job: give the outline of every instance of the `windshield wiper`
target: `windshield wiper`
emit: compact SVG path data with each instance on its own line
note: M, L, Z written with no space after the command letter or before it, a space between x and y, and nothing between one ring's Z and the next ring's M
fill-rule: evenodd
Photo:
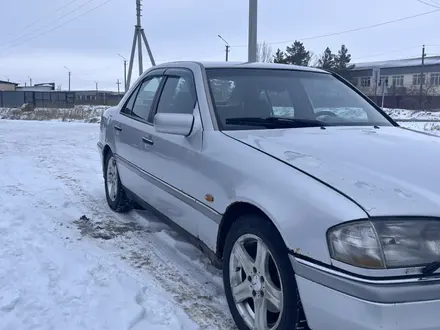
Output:
M226 124L252 126L262 126L268 128L292 128L315 127L322 127L329 126L329 124L318 120L310 119L300 119L277 117L269 117L265 118L257 117L242 117L238 118L226 118Z
M428 264L422 268L422 274L425 275L431 275L439 269L440 269L440 261L436 261Z

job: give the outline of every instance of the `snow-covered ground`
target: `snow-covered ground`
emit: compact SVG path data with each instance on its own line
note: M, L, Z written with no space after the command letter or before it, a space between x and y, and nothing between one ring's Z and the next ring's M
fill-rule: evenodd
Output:
M409 119L418 120L438 120L440 123L440 111L432 112L434 111L419 111L400 109L390 109L384 108L384 111L394 119L397 120L411 120Z
M65 109L61 108L37 108L32 111L26 111L25 105L21 108L0 108L0 119L25 120L40 120L61 121L76 122L99 123L102 112L110 107L108 106L79 105L72 108Z
M399 122L399 125L403 127L409 128L415 130L437 135L440 136L440 121L438 122Z
M98 128L97 124L0 120L0 330L24 330L75 329L92 330L229 329L234 328L225 300L220 274L200 252L147 211L133 211L126 215L117 215L108 208L105 199L99 156L96 146Z

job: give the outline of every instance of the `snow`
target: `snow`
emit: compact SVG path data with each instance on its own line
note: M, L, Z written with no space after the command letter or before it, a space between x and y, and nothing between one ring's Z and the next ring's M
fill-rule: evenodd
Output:
M124 215L116 214L109 209L105 200L99 155L96 146L99 128L97 124L0 120L0 245L0 328L5 330L50 329L136 330L145 329L230 329L234 327L224 296L221 275L198 250L147 211L136 210Z
M440 122L402 122L398 124L403 127L404 127L418 131L421 131L440 136Z
M384 108L384 111L394 119L398 121L399 120L438 120L440 123L440 111L420 111L400 109L392 109Z
M36 108L32 111L26 111L26 105L20 108L0 108L0 119L29 120L40 120L61 121L76 122L99 123L102 112L106 110L109 106L78 105L73 108Z

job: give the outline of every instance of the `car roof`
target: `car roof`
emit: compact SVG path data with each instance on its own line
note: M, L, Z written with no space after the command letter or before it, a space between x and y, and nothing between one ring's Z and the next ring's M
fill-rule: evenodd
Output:
M160 67L168 67L174 64L179 64L179 66L185 66L185 64L197 64L202 65L205 69L226 68L224 69L243 68L266 69L279 69L286 70L307 71L312 72L329 73L321 69L310 67L293 65L283 64L270 63L252 62L220 62L198 61L175 61L177 62L172 62L164 63L157 66Z

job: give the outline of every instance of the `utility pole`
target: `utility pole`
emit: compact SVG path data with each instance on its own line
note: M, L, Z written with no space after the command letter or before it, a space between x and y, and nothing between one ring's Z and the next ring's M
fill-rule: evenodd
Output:
M258 0L249 0L249 20L248 43L248 62L256 62L257 60L257 30L258 4Z
M72 90L71 89L71 70L66 66L63 67L68 70L68 91Z
M96 89L96 97L98 94L98 83L100 82L95 81Z
M120 85L121 83L118 78L116 84L117 84L118 96L120 93Z
M230 47L229 43L220 35L217 36L224 41L226 45L225 46L225 59L227 63L229 57Z
M425 78L424 75L424 66L426 54L425 51L425 45L423 45L422 50L422 61L421 66L420 85L420 108L422 111L424 107L423 104L424 100L423 93L423 86Z
M121 55L118 52L118 54L124 61L124 90L126 93L128 89L127 84L127 62L126 58Z
M142 41L144 43L150 59L152 66L156 66L155 61L150 47L144 31L141 25L141 19L142 5L141 0L136 0L136 17L137 19L134 32L132 47L129 66L128 72L127 85L127 90L130 85L133 67L135 51L136 51L136 43L138 47L138 57L139 73L139 77L143 71L142 46Z
M30 87L32 87L32 79L29 75L28 77L30 82Z
M8 82L10 81L9 77L5 76Z

